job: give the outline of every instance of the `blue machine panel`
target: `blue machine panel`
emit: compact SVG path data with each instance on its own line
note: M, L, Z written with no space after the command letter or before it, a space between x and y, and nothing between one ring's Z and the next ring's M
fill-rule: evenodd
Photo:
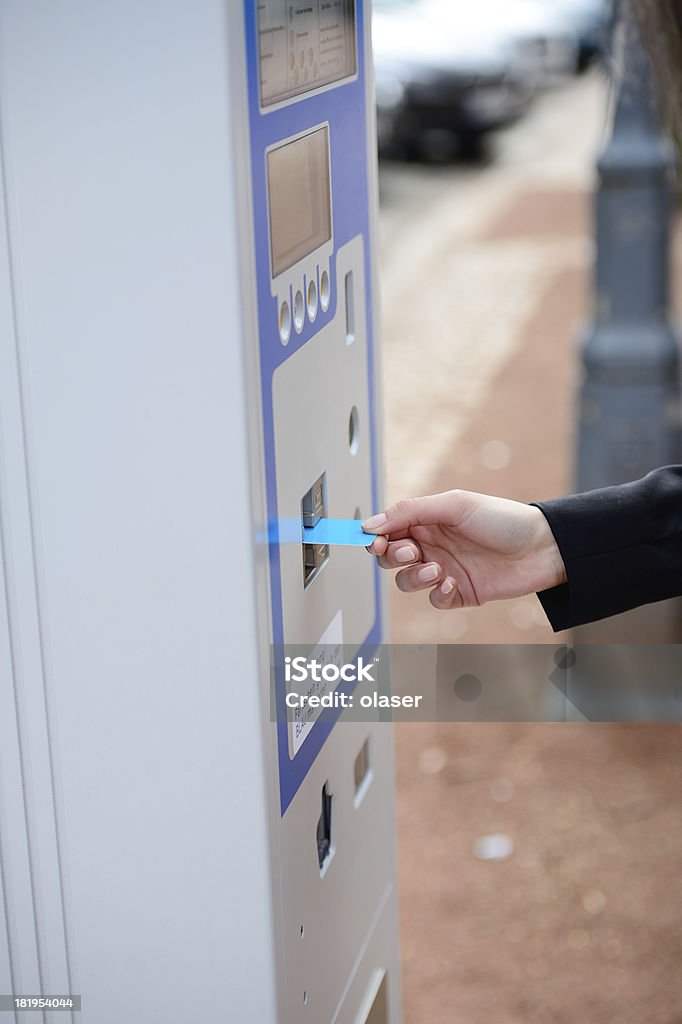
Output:
M357 50L350 61L346 39L345 72L351 73L333 83L327 74L320 88L310 79L311 92L300 94L300 84L292 85L293 94L281 99L284 87L267 86L267 105L262 105L259 19L259 0L245 0L251 158L258 305L262 403L268 520L276 524L278 513L273 405L273 374L337 316L339 297L332 287L327 310L320 306L313 324L306 318L300 333L291 328L287 344L283 344L277 294L273 294L268 195L267 154L274 147L323 125L328 126L330 162L332 229L333 243L329 257L329 279L336 281L336 251L358 235L364 240L369 394L373 508L378 505L376 424L373 403L374 387L372 272L370 262L370 219L373 200L368 179L367 76L372 70L365 67L365 0L339 2L320 1L321 8L348 7L354 14ZM334 719L317 722L294 758L290 757L287 730L284 680L277 680L279 770L281 810L284 814L333 727ZM270 533L270 560L273 645L284 643L279 540L276 529ZM380 590L375 568L375 617L362 649L366 651L381 640ZM280 0L269 6L280 8L288 23L310 12L315 5ZM367 558L363 552L357 552L357 558Z

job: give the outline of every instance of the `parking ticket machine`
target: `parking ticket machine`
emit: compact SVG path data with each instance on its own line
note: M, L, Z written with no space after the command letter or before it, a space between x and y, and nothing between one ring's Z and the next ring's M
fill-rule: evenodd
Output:
M369 4L363 0L101 0L4 0L0 8L0 819L0 1007L15 1024L226 1022L240 1024L400 1024L394 849L392 743L389 725L331 718L287 721L286 683L274 669L272 652L289 644L371 651L384 637L385 614L375 561L360 550L304 542L303 529L323 519L359 519L382 507L374 222L376 189Z

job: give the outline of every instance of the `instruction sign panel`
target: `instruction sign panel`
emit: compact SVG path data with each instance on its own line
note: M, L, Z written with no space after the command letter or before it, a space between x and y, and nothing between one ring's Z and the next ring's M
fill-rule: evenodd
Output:
M339 611L326 629L310 656L310 661L316 661L322 666L331 664L340 666L343 660L343 613ZM293 760L321 714L321 708L314 709L309 707L306 702L306 707L297 707L293 714L293 720L288 722L289 736L289 755ZM305 691L301 693L307 699L314 695L321 698L333 690L332 685L321 679L307 681ZM291 682L287 684L287 693L299 692L296 683Z
M263 0L258 4L261 104L265 107L354 75L356 71L356 37L354 0Z

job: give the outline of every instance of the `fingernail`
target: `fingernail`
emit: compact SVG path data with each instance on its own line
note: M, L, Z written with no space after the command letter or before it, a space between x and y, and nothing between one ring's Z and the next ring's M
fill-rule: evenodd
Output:
M436 565L425 566L425 567L419 571L418 578L420 581L425 583L434 581L438 578L440 571Z
M450 594L454 589L454 584L450 579L446 579L441 586L440 590L442 594L446 596Z
M396 552L396 560L401 563L408 563L414 561L416 556L414 550L408 546L399 548Z
M377 530L386 523L387 517L385 513L381 513L369 518L362 523L362 527L365 532L370 531Z

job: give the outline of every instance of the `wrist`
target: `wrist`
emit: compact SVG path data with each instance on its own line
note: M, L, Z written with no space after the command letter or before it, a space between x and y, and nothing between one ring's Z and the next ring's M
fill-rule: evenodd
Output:
M535 516L533 555L537 578L535 589L538 592L551 589L567 582L566 568L558 546L549 524L542 511L535 506L531 506Z

